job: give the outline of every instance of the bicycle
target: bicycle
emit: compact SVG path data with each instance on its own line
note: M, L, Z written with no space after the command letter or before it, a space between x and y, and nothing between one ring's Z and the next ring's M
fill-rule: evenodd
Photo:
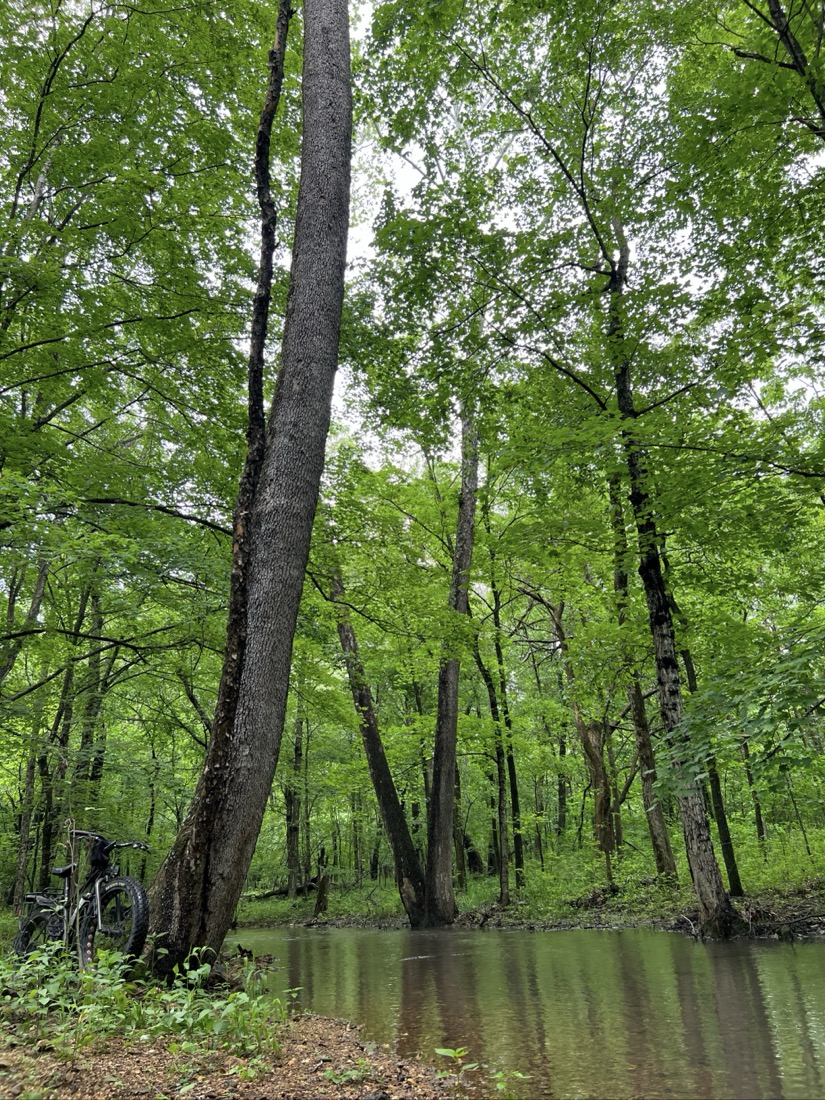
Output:
M99 834L82 830L70 830L70 847L73 853L73 841L87 839L92 841L89 873L80 887L75 877L78 866L76 862L52 869L52 874L63 880L62 898L45 893L26 894L24 899L29 910L21 920L13 945L16 955L25 956L59 942L77 950L81 968L93 964L97 948L104 940L106 947L129 956L138 956L143 949L149 926L149 908L147 895L141 883L135 878L120 874L119 867L110 862L110 852L128 848L149 852L148 845L142 842L111 842Z

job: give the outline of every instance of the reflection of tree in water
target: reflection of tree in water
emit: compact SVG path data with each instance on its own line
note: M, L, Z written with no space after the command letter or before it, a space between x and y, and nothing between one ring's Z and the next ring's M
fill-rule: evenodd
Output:
M795 996L794 1000L795 1010L792 1014L798 1022L798 1034L802 1047L802 1057L797 1060L802 1074L809 1075L810 1095L825 1095L825 1081L823 1081L823 1058L825 1058L825 1043L823 1043L823 1015L813 1006L809 1005L807 991L802 989L798 972L792 971L790 977ZM820 1022L819 1035L812 1034L811 1023L818 1015Z
M462 948L462 940L452 931L446 929L438 932L411 933L408 942L409 953L401 963L402 973L399 1032L399 1052L404 1053L421 1052L429 1055L428 1046L468 1047L474 1060L483 1061L485 1040L482 1025L485 1014L478 995L480 953L475 946Z
M530 1082L514 1088L534 1100L556 1096L744 1098L825 1095L823 1024L825 1020L825 954L821 947L699 944L680 937L644 932L503 933L425 932L297 931L253 948L272 951L284 960L283 986L301 986L300 1004L320 1014L349 1018L364 1025L365 1038L396 1042L400 1056L418 1053L433 1060L436 1046L469 1047L470 1058L500 1069L530 1074ZM493 1085L481 1070L475 1076L480 1095L489 1095Z
M521 1031L536 1052L536 1059L528 1069L532 1079L529 1086L535 1096L552 1095L553 1072L550 1059L551 1043L545 1024L545 1012L542 1005L535 951L528 951L515 956L523 961L523 978L516 982L516 969L508 971L508 996L511 1002L519 1005L519 1017L521 1021ZM528 1073L526 1062L524 1068L516 1064L512 1068Z
M719 949L712 946L708 950L712 974L718 1032L721 1043L721 1061L727 1080L726 1095L741 1097L782 1096L784 1093L762 989L755 967L750 947L734 945Z
M785 1086L786 1094L800 1096L825 1096L825 985L821 973L822 946L818 944L803 944L792 947L784 944L771 947L763 946L752 949L750 967L753 983L759 988L772 1041L771 1050L775 1062L774 1071Z
M665 1091L667 1075L661 1059L661 1037L658 1033L657 1022L661 1020L663 1006L660 999L650 987L649 977L645 972L644 941L636 940L621 941L617 946L618 960L619 993L624 1015L623 1026L626 1048L626 1062L633 1087L637 1094L647 1096L660 1094Z
M673 945L673 959L682 1025L681 1036L684 1053L684 1076L679 1084L687 1094L704 1097L712 1097L718 1094L718 1083L712 1067L718 1063L719 1046L715 1034L707 1035L707 1013L711 1000L708 982L707 966L700 965L707 960L700 946L687 940L677 939Z

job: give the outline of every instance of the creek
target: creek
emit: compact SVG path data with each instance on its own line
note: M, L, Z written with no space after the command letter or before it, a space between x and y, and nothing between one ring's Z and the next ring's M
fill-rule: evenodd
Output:
M348 1019L362 1025L365 1039L394 1045L402 1057L417 1053L450 1069L449 1060L435 1055L435 1047L469 1048L468 1059L485 1064L464 1077L477 1095L497 1095L489 1072L518 1070L531 1080L509 1082L509 1093L535 1100L550 1098L825 1098L825 945L748 942L706 944L673 934L645 931L391 931L300 928L241 930L232 937L257 954L271 953L276 961L273 991L299 988L297 1006L318 1014Z

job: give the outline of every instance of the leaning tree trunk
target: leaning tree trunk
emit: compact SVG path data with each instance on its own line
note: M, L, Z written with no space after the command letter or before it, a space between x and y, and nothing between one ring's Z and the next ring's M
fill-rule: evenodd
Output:
M426 925L433 927L451 923L457 914L452 878L453 828L460 661L457 657L443 657L439 673L437 715L433 763L433 777L428 816L428 845L425 877L426 889ZM451 610L466 617L469 609L469 573L473 547L478 474L478 431L474 412L466 408L462 410L462 474L449 603Z
M609 286L609 319L607 336L614 367L618 409L624 423L622 438L630 490L630 500L639 543L639 571L646 600L654 651L660 711L665 732L670 738L677 767L684 768L689 761L691 746L685 734L681 732L683 708L674 629L659 550L659 539L648 489L646 458L632 428L636 415L630 372L630 360L624 333L622 300L630 252L621 224L616 218L613 226L620 245L618 258L613 261ZM694 781L686 781L678 802L688 861L698 902L702 929L707 934L728 937L735 928L738 919L725 890L713 845L701 790Z
M410 833L402 805L388 763L373 704L371 692L360 656L354 629L350 621L345 602L345 591L339 571L334 567L331 582L331 597L335 610L339 639L345 659L348 680L359 722L365 753L383 824L392 850L396 883L402 903L413 928L421 926L425 916L425 885L419 857Z
M225 652L225 675L237 666L237 705L222 714L220 697L207 756L189 814L151 889L152 930L163 935L164 969L183 959L194 945L218 950L231 922L255 846L274 775L284 724L293 640L325 452L339 341L348 222L351 125L348 13L344 0L307 0L304 6L303 127L301 174L281 367L267 430L265 453L249 518L245 621ZM271 68L282 62L288 4L282 3Z

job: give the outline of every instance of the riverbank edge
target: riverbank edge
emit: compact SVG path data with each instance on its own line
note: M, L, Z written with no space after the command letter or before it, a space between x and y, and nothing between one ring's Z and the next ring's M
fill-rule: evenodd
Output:
M679 933L698 940L703 938L698 910L676 909L656 915L635 913L626 900L602 887L569 903L576 911L569 916L554 916L547 919L518 915L518 901L505 908L494 905L467 909L459 914L454 922L443 929L551 932L566 931L621 931L640 930ZM731 899L740 918L740 930L731 940L769 940L803 942L818 942L825 939L825 882L817 880L807 889L784 893L773 891ZM375 918L355 915L331 916L297 916L267 919L257 914L254 918L238 920L234 930L240 935L244 928L311 927L320 928L357 928L377 930L409 930L409 920L401 916Z

